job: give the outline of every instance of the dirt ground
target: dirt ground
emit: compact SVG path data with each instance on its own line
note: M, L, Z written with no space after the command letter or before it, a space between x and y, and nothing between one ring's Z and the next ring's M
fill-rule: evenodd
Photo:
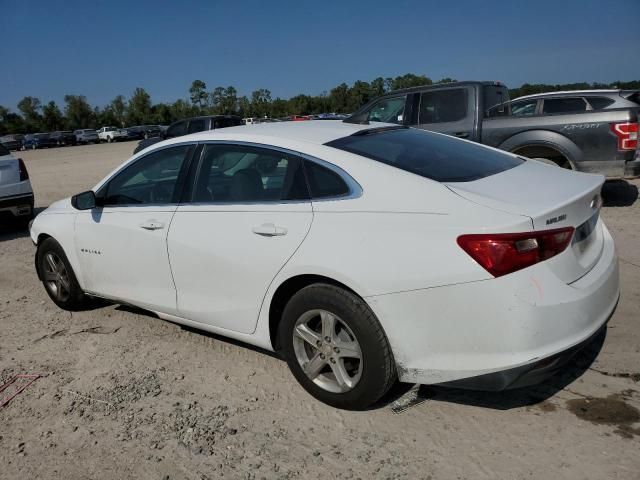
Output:
M409 390L399 387L377 407L365 412L338 411L314 400L297 385L284 362L269 353L157 319L140 311L113 305L73 314L60 310L49 300L33 269L34 248L27 234L6 229L0 235L0 384L19 373L46 373L0 411L0 478L137 479L289 478L390 479L640 479L640 199L636 200L640 181L608 183L605 187L604 217L616 241L621 261L622 297L604 340L579 356L562 374L537 387L509 393L472 393L431 387ZM74 147L20 153L30 171L38 207L89 188L132 153L134 142L120 144ZM417 404L397 414L393 410L413 398Z

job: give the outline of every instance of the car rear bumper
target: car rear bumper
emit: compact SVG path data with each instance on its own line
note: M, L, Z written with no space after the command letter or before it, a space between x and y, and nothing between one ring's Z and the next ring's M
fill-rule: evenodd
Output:
M541 380L544 374L558 368L605 325L615 308L619 297L619 280L618 263L612 238L603 224L603 251L596 265L585 276L568 285L556 277L545 262L509 275L489 280L365 298L382 323L393 350L400 381L425 384L451 384L468 388L487 390L510 388Z
M8 197L0 198L0 216L5 216L9 215L17 218L30 217L32 216L34 204L34 194L27 194L25 195L17 195Z

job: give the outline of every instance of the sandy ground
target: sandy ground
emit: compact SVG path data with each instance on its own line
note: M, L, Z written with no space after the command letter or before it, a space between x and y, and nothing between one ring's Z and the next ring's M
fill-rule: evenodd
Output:
M36 278L33 266L34 247L25 232L0 232L0 383L19 373L46 373L0 411L0 478L184 479L245 478L519 479L523 478L640 479L640 286L640 202L636 182L606 184L604 216L616 240L621 259L622 297L596 361L597 345L580 355L562 375L534 388L508 393L467 393L439 388L397 389L384 402L367 412L338 411L314 400L298 386L283 361L263 351L181 327L123 307L108 306L72 315L55 307ZM38 207L90 187L130 155L135 143L74 147L21 153L31 174ZM412 395L424 401L397 415L391 408Z

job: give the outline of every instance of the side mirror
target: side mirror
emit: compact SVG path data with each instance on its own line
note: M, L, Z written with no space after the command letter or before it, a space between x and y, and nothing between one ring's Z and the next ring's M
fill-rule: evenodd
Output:
M78 210L88 210L92 209L96 207L96 198L95 193L91 190L74 195L71 199L71 203L74 208Z

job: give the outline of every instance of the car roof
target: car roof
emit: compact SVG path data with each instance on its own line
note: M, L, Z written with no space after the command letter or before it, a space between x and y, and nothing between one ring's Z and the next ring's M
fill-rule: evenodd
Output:
M278 122L236 126L196 133L181 137L175 137L177 141L188 139L198 141L212 140L233 137L240 141L249 141L253 138L258 142L264 142L265 138L303 141L315 144L322 144L357 133L361 131L383 127L398 127L398 125L375 122L369 125L345 123L341 120L310 120L302 122Z
M522 96L512 100L512 102L518 100L526 99L541 98L553 96L576 95L580 96L585 95L587 96L592 95L599 95L608 94L619 95L622 91L619 89L592 89L590 90L577 90L561 91L547 92Z

